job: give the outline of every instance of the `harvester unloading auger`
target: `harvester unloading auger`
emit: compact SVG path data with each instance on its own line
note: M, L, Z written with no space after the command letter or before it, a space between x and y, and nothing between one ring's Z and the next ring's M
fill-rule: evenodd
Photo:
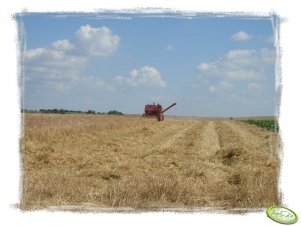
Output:
M145 117L156 117L158 121L163 121L164 119L164 112L165 112L177 104L175 103L174 103L165 109L163 110L162 106L159 104L155 104L153 103L152 105L148 104L149 105L145 105L145 113L142 115Z

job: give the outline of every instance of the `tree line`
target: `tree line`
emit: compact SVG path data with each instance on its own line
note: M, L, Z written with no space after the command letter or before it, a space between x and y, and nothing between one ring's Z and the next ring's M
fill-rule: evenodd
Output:
M76 110L57 109L43 109L37 110L21 109L21 112L24 113L45 113L62 114L85 114L102 115L124 115L123 113L115 110L113 110L106 112L97 112L93 110L84 111Z

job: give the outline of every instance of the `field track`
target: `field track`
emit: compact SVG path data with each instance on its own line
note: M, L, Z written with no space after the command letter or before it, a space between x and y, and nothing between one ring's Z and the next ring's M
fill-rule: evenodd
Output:
M164 122L158 122L154 119L144 119L140 117L108 116L25 114L24 119L24 124L21 150L23 162L23 186L21 208L26 209L41 208L49 206L80 205L96 207L131 207L140 209L159 208L219 207L232 208L250 208L267 207L273 204L279 204L278 184L279 162L278 156L279 142L278 134L234 120L216 120L167 118Z

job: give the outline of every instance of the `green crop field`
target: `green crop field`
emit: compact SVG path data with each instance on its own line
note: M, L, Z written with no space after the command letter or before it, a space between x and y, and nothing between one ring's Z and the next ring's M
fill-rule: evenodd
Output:
M279 131L279 126L277 120L257 120L250 119L246 120L242 120L242 122L246 122L245 123L257 125L259 127L264 128L270 131L277 132Z

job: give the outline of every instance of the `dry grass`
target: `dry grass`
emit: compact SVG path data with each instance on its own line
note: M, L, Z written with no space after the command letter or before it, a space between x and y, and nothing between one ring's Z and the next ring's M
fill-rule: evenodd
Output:
M215 121L191 119L168 119L161 123L153 119L145 119L141 117L75 115L25 114L21 151L23 162L23 186L22 197L20 205L22 209L33 209L51 206L80 205L95 207L132 207L138 209L192 207L211 207L242 208L265 207L279 203L279 197L277 181L279 170L279 161L277 153L277 134L260 129L251 125L243 124L233 120Z

